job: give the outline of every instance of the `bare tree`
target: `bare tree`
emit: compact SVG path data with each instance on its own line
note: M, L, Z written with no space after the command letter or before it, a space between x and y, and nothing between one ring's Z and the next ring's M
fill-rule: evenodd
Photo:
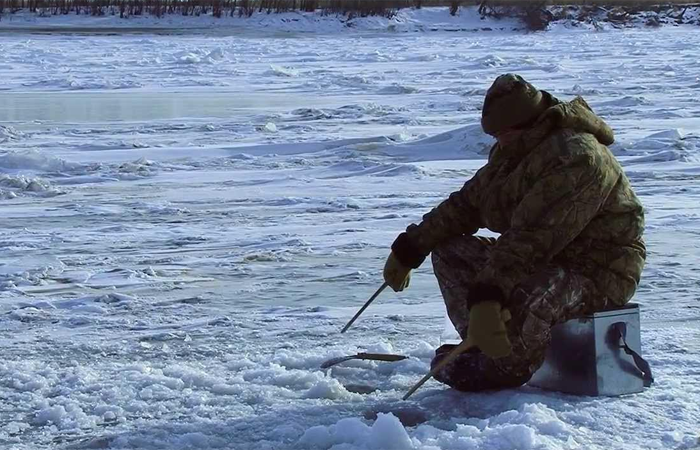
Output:
M451 0L450 3L450 15L455 16L457 13L461 4L461 0Z

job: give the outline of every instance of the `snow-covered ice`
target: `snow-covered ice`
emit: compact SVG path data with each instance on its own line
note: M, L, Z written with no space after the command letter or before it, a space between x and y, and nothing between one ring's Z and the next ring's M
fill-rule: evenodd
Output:
M698 29L684 26L595 32L558 27L547 33L494 32L445 32L450 27L411 27L439 31L399 34L379 27L323 28L312 34L291 32L263 14L250 26L235 31L113 34L3 32L0 41L0 340L0 447L19 450L44 448L421 449L698 449L700 415L699 236L700 50L693 45ZM386 291L345 335L338 331L381 282L381 269L390 244L404 227L457 188L483 164L491 142L477 124L482 97L495 75L515 71L564 100L582 94L618 133L614 148L647 209L648 262L636 300L642 304L643 351L655 370L656 384L641 394L619 398L573 397L527 387L495 393L461 395L431 380L406 403L399 399L426 372L444 329L444 310L429 262L416 272L410 289L399 295ZM321 361L359 351L403 353L410 358L397 362L350 361L323 371ZM442 10L444 22L471 23L468 16L452 19Z

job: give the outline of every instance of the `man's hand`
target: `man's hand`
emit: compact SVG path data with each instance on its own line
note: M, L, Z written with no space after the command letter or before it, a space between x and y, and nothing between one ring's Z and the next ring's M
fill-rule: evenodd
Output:
M396 257L392 251L385 264L383 273L385 282L396 292L400 292L409 286L411 268L403 265Z
M469 314L469 321L467 333L467 340L480 349L483 353L492 358L500 358L510 355L512 349L511 344L507 336L505 324L510 318L510 313L507 309L503 309L498 301L489 300L480 302L472 307Z

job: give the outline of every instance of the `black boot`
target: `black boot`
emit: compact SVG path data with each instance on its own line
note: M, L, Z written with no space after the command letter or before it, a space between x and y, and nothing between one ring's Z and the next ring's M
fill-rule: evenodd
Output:
M436 380L460 391L473 392L497 389L514 388L520 386L528 381L532 375L522 376L515 376L504 374L497 368L492 359L488 357L475 347L463 353L434 375ZM446 344L436 349L436 355L431 362L431 370L454 349L457 345Z

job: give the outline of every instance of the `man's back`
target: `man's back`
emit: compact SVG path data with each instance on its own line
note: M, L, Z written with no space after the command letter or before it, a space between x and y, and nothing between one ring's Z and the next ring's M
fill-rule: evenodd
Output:
M532 127L524 131L519 139L508 145L496 145L487 163L459 192L425 216L422 225L408 232L417 236L416 241L439 242L446 238L484 227L502 234L489 261L476 281L500 286L507 297L518 283L539 266L552 263L579 270L592 279L612 303L620 305L630 300L637 286L646 255L642 234L644 225L643 209L620 165L607 147L613 140L612 130L593 113L582 98L562 103L550 97L551 106Z

